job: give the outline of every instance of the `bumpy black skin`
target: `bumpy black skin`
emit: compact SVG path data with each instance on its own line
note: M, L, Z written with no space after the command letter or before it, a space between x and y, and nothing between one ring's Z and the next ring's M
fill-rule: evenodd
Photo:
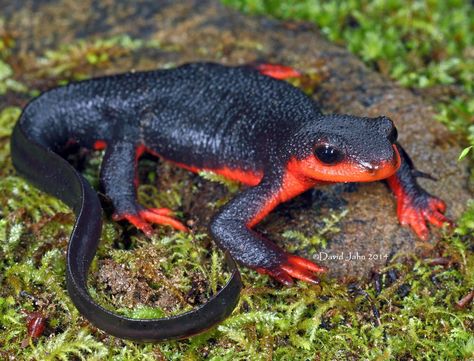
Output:
M260 184L245 190L219 211L211 223L210 230L214 239L240 263L256 269L275 270L286 260L286 253L247 226L270 198L281 189L290 159L302 160L311 155L317 143L331 143L343 151L346 162L369 168L394 158L392 145L396 137L392 122L386 118L371 119L345 115L322 115L317 105L303 93L285 82L270 78L247 66L231 67L208 63L193 63L171 70L132 73L83 81L48 91L30 103L23 112L12 137L13 162L18 171L37 186L63 200L75 210L78 218L69 244L67 268L68 289L74 302L82 314L97 326L119 337L143 340L158 340L185 337L209 327L229 314L236 303L241 284L236 269L230 282L211 302L212 306L176 318L163 320L130 320L105 310L93 301L87 292L86 276L99 239L101 210L95 192L73 168L55 153L71 139L90 149L96 140L104 140L107 146L101 172L102 183L118 214L136 214L139 210L134 185L136 148L143 146L167 160L200 169L219 169L223 167L263 175Z

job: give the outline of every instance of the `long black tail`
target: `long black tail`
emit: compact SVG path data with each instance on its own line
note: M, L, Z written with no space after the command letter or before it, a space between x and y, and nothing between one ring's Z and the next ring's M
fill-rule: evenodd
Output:
M230 256L226 256L227 265L232 272L231 278L225 286L205 304L195 310L173 317L158 319L133 319L121 316L105 309L96 303L87 291L87 274L99 243L102 225L102 209L97 195L90 185L68 162L57 154L41 145L26 134L22 128L20 120L16 125L11 138L11 153L14 166L21 175L40 189L51 194L60 199L73 209L76 216L76 222L68 244L66 280L70 296L78 310L94 325L108 333L118 337L140 341L159 341L184 338L205 331L228 317L237 304L242 286L240 275L235 263Z

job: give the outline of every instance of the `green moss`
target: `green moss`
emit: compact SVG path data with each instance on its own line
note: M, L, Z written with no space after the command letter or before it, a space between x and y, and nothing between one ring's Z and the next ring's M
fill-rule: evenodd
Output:
M359 55L362 59L390 75L405 85L426 86L437 84L459 84L472 91L472 58L467 57L461 60L472 45L474 37L472 30L474 25L472 8L469 1L419 1L409 2L401 0L382 1L353 0L344 2L328 1L315 1L297 0L293 1L257 0L223 0L224 3L235 6L246 12L270 14L285 19L298 19L311 21L317 24L330 40L347 45L350 50Z
M99 39L93 42L82 40L69 44L63 46L55 50L46 50L40 65L38 64L36 76L46 76L56 78L61 77L69 79L82 79L88 76L85 71L92 67L103 67L110 64L111 59L122 57L146 45L145 41L130 38L129 36L124 35L112 37L107 39Z
M13 79L12 78L13 72L10 66L6 63L0 60L0 95L4 95L7 91L12 90L10 91L25 92L27 87L21 83Z
M21 109L17 107L6 107L5 109L1 110L0 115L0 139L1 139L10 135L14 125L16 121L19 117L21 112Z
M229 180L222 176L208 171L201 171L200 170L199 175L203 178L210 181L215 182L222 184L227 188L230 193L234 193L237 192L240 187L239 183Z
M287 230L282 233L282 237L292 240L290 247L288 250L293 252L298 249L305 249L308 254L314 254L322 248L325 248L327 244L327 239L324 237L329 234L336 234L340 232L340 229L336 226L342 218L347 214L347 209L339 213L333 213L328 217L322 218L323 226L317 229L315 233L308 237L299 231Z
M54 338L42 340L36 345L32 345L31 359L38 360L67 360L74 357L82 359L95 360L99 360L108 355L108 348L102 342L98 341L90 334L88 330L83 329L76 332L68 330Z

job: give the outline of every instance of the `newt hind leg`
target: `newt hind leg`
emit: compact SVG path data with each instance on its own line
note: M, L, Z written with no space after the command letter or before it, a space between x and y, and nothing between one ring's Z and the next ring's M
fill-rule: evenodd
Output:
M301 73L291 67L277 64L261 63L259 64L255 64L254 67L256 69L261 73L276 79L283 80L290 78L296 78L301 77Z
M168 225L177 230L186 232L189 228L173 217L173 211L166 208L146 208L137 203L136 187L138 183L136 175L136 168L138 159L143 153L144 147L137 147L132 143L119 141L108 145L107 146L101 169L101 183L107 196L111 199L114 206L114 211L113 218L115 221L126 220L142 231L149 237L153 234L152 224Z

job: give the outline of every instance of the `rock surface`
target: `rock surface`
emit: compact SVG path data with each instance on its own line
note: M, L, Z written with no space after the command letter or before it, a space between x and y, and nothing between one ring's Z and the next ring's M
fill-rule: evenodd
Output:
M448 203L448 215L453 218L458 217L471 195L467 190L467 169L456 161L461 149L451 143L448 131L434 120L434 109L408 90L402 88L377 73L366 68L363 63L347 51L329 42L312 26L307 24L282 22L258 17L248 17L212 1L148 1L122 2L117 0L97 1L52 0L16 1L0 0L0 5L7 29L15 34L17 41L15 55L19 57L38 56L48 49L71 43L79 39L99 39L127 33L132 38L154 40L161 44L159 48L145 49L117 59L108 68L93 71L90 76L137 70L151 69L193 61L207 60L230 64L239 64L262 60L290 65L302 70L316 72L321 78L314 91L313 97L320 102L325 112L336 112L370 116L387 115L394 120L399 130L399 138L420 170L433 174L438 178L438 182L419 180L428 191L443 198ZM300 230L309 236L322 226L321 217L347 209L347 214L339 224L341 232L328 235L328 243L321 256L358 254L359 259L345 260L336 259L316 261L330 268L330 275L338 277L364 277L375 267L382 267L392 255L419 253L424 249L411 231L398 225L393 197L381 182L354 186L340 185L331 190L327 188L312 193L313 203L307 202L308 195L300 197L281 207L269 217L260 228L283 245L290 241L281 237L282 230ZM300 249L300 254L317 260L318 254L309 254ZM211 214L197 214L198 218L207 219ZM441 234L435 230L433 240Z

